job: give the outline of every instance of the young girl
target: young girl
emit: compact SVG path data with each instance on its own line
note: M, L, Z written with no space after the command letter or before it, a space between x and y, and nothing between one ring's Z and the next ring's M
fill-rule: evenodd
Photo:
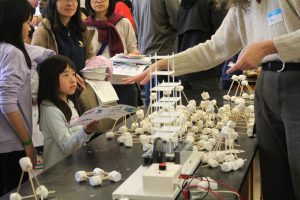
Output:
M74 67L71 61L67 58L63 56L54 56L47 59L39 65L39 80L38 99L38 103L40 114L40 128L44 136L44 169L46 170L84 145L91 137L93 132L97 130L99 122L97 121L92 122L85 127L77 126L69 128L68 126L70 123L78 118L78 114L73 103L69 98L73 95L76 89L76 75Z
M24 46L23 36L30 28L31 7L27 0L0 0L0 87L0 160L0 196L10 191L17 186L22 171L19 165L19 159L25 156L29 157L34 165L36 164L36 154L31 139L32 124L31 117L31 103L30 80L30 74L31 62Z

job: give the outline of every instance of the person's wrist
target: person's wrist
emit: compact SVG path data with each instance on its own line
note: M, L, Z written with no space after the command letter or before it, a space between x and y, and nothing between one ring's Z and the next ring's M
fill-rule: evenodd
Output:
M22 141L22 143L24 147L29 146L33 144L32 141L32 140L30 137L28 140Z
M267 41L263 41L261 44L261 50L263 57L264 57L271 54L277 53L277 51L274 44L273 40L265 40Z

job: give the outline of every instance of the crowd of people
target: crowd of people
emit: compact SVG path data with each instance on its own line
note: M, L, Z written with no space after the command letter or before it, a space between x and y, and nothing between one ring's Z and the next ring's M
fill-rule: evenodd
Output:
M215 71L210 71L235 55L236 64L227 70L227 74L235 71L255 68L261 65L263 69L256 86L255 107L256 129L260 155L263 199L300 199L300 162L297 156L300 152L299 115L300 84L298 80L300 73L300 2L296 0L230 0L226 3L220 0L86 0L0 0L0 149L0 197L18 186L19 177L22 171L19 165L19 159L27 155L35 166L37 162L37 154L32 139L32 130L37 124L44 137L43 149L44 171L84 145L98 129L99 121L94 121L85 126L67 127L70 123L78 118L83 111L79 104L80 94L88 87L80 73L89 59L102 55L108 59L118 54L170 55L181 52L153 64L140 75L126 79L123 84L112 84L119 98L119 103L135 106L142 106L140 86L147 84L150 78L149 72L157 67L160 71L167 68L168 59L174 60L176 77L183 80L199 80L202 76L210 79L220 75ZM32 110L38 110L39 117L32 122Z

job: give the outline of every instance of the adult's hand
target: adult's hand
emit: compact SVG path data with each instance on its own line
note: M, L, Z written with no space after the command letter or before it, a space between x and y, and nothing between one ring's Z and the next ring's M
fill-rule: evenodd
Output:
M139 84L144 85L149 82L151 74L150 72L159 71L167 68L168 61L166 60L168 59L164 59L159 61L151 65L145 70L140 74L139 75L128 78L123 79L123 82L126 84L130 84L136 82L141 83Z
M262 59L266 56L272 54L277 53L277 51L272 40L269 40L249 45L244 48L241 52L235 65L230 68L225 72L229 74L237 70L243 70L252 69L258 67L261 63Z

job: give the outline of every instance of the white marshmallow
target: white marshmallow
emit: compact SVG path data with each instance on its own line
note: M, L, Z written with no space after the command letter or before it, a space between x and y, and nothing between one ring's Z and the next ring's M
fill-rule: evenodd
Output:
M151 93L150 98L150 100L155 100L157 98L156 93Z
M10 196L10 200L22 200L22 196L18 193L11 193Z
M24 157L20 159L19 162L19 163L21 167L24 172L28 172L28 171L33 169L33 166L31 161L29 157Z
M208 160L208 165L213 168L217 167L218 166L218 162L214 159L212 159L212 158Z
M102 177L105 176L106 173L103 169L99 168L95 168L93 171L94 174Z
M110 180L115 182L119 182L121 179L121 174L120 173L116 171L113 171L108 174Z
M144 117L144 111L142 109L138 109L136 112L136 115L138 119L143 119Z
M122 126L119 128L119 132L123 134L124 133L128 131L128 130L127 126Z
M221 166L221 170L224 172L228 172L232 170L232 163L230 162L224 162Z
M87 180L87 176L85 171L77 171L75 174L75 178L76 182L80 182L85 181Z
M131 125L131 130L133 131L137 130L135 129L139 127L137 126L139 126L137 122L133 122Z
M105 134L107 139L111 139L114 138L114 134L115 136L114 132L110 131L109 132L105 132L107 133Z
M224 94L223 99L229 101L230 100L230 96L229 95L225 95Z
M208 92L203 92L202 91L201 96L203 100L207 100L211 97L210 96Z
M89 184L92 186L97 186L102 185L102 178L98 175L96 175L89 178Z
M42 196L43 198L44 199L48 197L49 192L47 188L43 185L40 185L40 186L36 188L36 193L38 196Z

